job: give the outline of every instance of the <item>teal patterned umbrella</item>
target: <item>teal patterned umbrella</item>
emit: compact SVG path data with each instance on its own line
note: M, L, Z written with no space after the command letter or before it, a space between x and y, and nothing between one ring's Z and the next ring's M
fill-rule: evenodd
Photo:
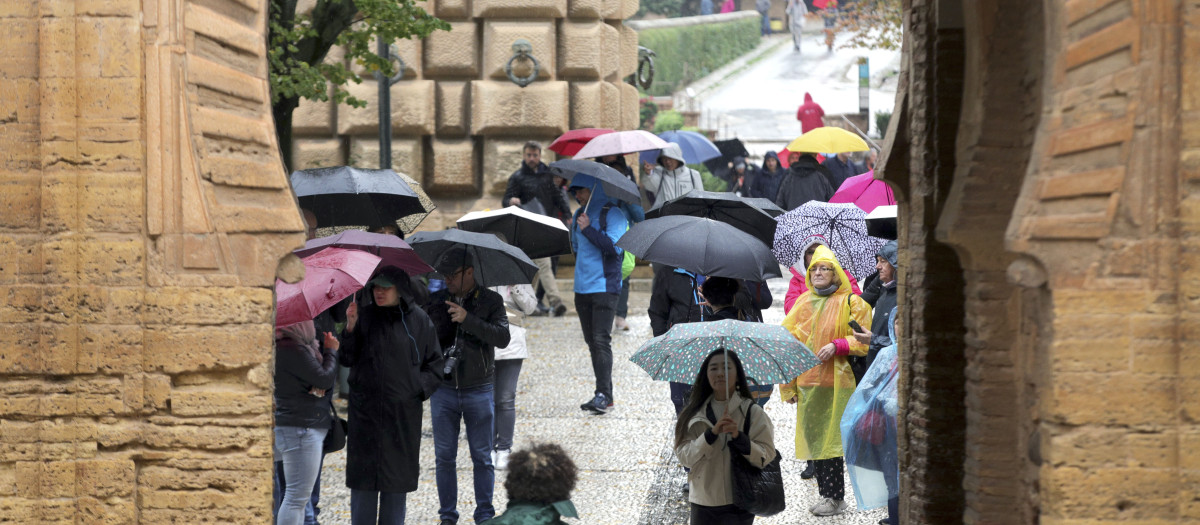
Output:
M821 363L814 353L782 326L778 325L732 320L675 324L668 332L645 343L630 359L646 371L654 380L679 382L691 384L708 354L719 347L735 351L741 360L747 374L759 384L781 384L790 382L798 376Z

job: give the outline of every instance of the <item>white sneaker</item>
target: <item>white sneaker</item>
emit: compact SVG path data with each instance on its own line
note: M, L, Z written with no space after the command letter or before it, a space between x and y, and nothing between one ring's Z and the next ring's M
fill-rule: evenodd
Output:
M810 508L810 512L817 516L832 516L840 514L844 512L846 508L846 503L842 500L835 500L831 498L826 498Z
M505 470L507 467L508 459L510 454L510 450L497 450L493 452L493 465L496 470Z

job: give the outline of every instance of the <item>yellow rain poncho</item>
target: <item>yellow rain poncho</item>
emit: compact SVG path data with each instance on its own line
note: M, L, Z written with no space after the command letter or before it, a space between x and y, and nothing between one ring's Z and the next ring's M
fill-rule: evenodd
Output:
M845 408L855 388L855 379L846 355L839 351L829 360L799 376L790 383L779 385L781 399L786 401L797 395L796 455L797 459L828 459L843 456L840 422ZM863 356L867 354L868 345L857 342L848 323L852 318L862 327L870 327L871 309L866 302L852 292L847 275L832 252L824 246L819 246L814 254L806 275L806 282L812 283L812 267L819 262L831 263L840 284L835 292L827 296L820 296L811 284L810 289L800 296L781 324L815 353L829 343L842 338L839 348L848 348L850 355Z

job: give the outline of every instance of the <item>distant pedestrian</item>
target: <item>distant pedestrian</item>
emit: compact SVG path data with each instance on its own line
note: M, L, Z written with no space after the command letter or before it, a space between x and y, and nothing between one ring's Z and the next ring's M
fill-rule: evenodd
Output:
M676 143L668 143L667 147L661 149L657 162L659 166L653 169L644 181L645 188L648 193L653 195L654 207L666 202L682 196L695 189L704 189L703 182L699 172L686 166L681 149Z
M722 5L720 11L721 14L733 12L736 8L734 0L725 0Z
M700 15L709 15L713 13L713 4L712 0L700 0Z
M718 348L707 356L697 373L687 404L677 418L675 429L674 451L681 465L688 469L690 525L740 525L753 523L754 515L734 505L730 462L733 454L739 454L759 469L772 461L778 453L773 442L773 424L763 409L752 401L743 365L735 352ZM749 433L742 432L747 416L750 420Z
M829 181L835 192L841 187L845 180L858 174L850 160L848 153L839 153L826 158L822 165L827 168Z
M804 99L804 103L798 108L796 117L801 123L802 133L806 133L814 129L824 126L823 118L824 112L821 106L814 101L811 93L805 93Z
M556 444L539 444L514 453L511 458L509 472L504 483L509 502L504 513L490 521L487 525L567 525L560 517L578 518L577 512L569 497L577 482L577 468L563 448Z
M788 0L786 12L789 18L789 24L794 46L794 51L801 52L802 33L805 18L809 11L806 4L803 0Z
M827 46L827 52L832 53L838 19L838 4L837 0L828 0L828 2L822 10L822 16L824 24L825 41Z
M872 147L864 156L861 162L855 163L855 168L856 174L862 174L875 169L878 156L878 149Z
M756 0L756 9L761 17L761 36L769 36L771 32L769 12L771 5L771 0Z
M733 159L733 168L729 175L729 192L739 196L750 197L750 188L754 181L757 175L753 166L749 165L744 157L738 156Z
M827 202L834 192L830 184L827 169L819 164L813 153L803 153L789 165L789 172L780 185L779 191L774 200L776 205L788 212L812 200Z
M513 444L515 425L515 399L518 380L524 360L529 357L529 352L524 317L536 311L537 307L536 295L529 284L494 287L492 290L498 293L504 301L509 325L510 339L508 346L495 348L495 366L496 370L493 463L495 470L504 470L507 466Z
M528 211L562 220L570 215L571 211L560 188L554 184L554 177L547 166L541 162L541 144L530 141L523 146L523 163L509 178L502 202L503 206L518 206ZM554 316L561 316L568 310L559 293L550 258L541 258L534 260L539 269L535 280L542 288Z
M350 369L349 425L346 453L346 486L351 489L351 521L353 525L404 524L406 510L406 493L417 490L423 402L431 397L441 381L443 359L433 324L425 313L412 302L411 282L403 270L390 266L380 269L368 285L368 299L360 311L358 302L351 301L346 313L347 323L340 338L339 362Z
M773 201L777 195L779 187L787 172L781 165L779 161L778 154L774 151L768 151L765 156L762 166L758 171L751 186L750 197L764 198Z

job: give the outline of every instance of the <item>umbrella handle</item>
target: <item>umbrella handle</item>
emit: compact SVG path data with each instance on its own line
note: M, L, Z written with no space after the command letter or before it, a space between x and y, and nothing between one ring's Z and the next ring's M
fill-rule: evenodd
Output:
M589 196L588 201L585 205L583 212L586 216L588 210L590 206L591 201L594 196L596 185L594 184L589 193Z
M335 283L335 280L331 278L329 284L329 286L325 294L328 299L332 299L334 296L333 288Z

